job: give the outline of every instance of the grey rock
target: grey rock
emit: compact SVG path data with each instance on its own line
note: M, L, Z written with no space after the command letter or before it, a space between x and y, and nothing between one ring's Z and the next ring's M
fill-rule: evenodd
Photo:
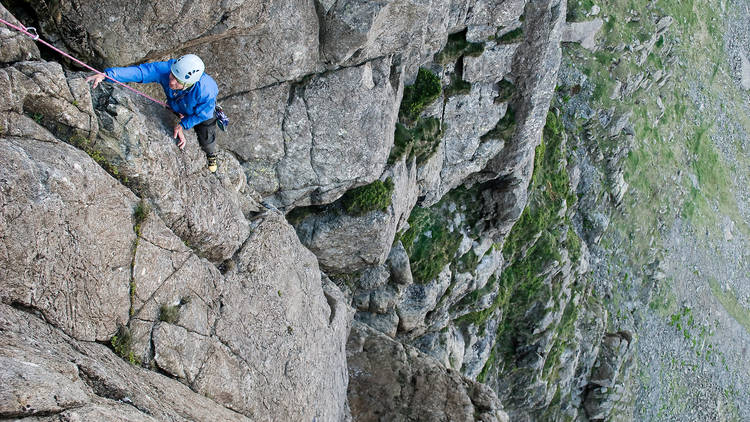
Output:
M479 1L475 2L467 19L467 25L488 25L496 27L506 27L518 21L520 16L524 14L524 10L527 2L526 0L490 0L486 1Z
M302 242L317 256L321 266L324 270L335 273L360 271L368 267L383 264L388 256L398 227L408 216L417 200L416 167L412 162L409 166L402 160L392 167L382 176L383 180L390 178L394 184L391 204L385 211L375 210L360 216L349 215L340 209L336 212L330 212L319 215L311 215L297 226L297 232Z
M214 262L220 262L231 257L245 240L249 232L249 225L244 217L241 197L243 193L228 188L232 183L222 184L223 170L217 171L218 177L207 170L205 155L200 149L193 131L186 132L187 144L182 152L177 148L171 136L174 117L164 109L148 103L119 87L103 87L94 91L97 114L101 122L101 129L95 145L105 159L117 168L121 177L127 178L129 184L137 192L148 200L165 223L177 234L205 257Z
M128 287L131 276L132 246L135 240L132 216L136 198L108 175L84 153L62 142L53 140L40 141L23 138L3 137L0 144L0 236L4 239L1 245L0 263L1 297L3 303L17 303L40 310L50 323L81 341L107 340L116 330L117 322L124 323L128 318L129 301Z
M422 193L427 196L423 201L426 206L436 203L443 195L463 182L466 177L483 169L489 161L503 149L506 140L493 138L483 139L482 136L489 132L505 114L507 109L505 105L497 106L494 101L497 96L497 91L494 84L473 84L471 92L467 95L457 95L449 98L445 105L443 113L443 123L446 127L439 151L441 163L439 185L435 186L436 181L431 183L434 187Z
M485 386L460 376L458 372L446 369L439 362L372 329L361 323L354 323L347 345L350 381L348 397L354 419L360 421L395 420L418 419L422 420L489 421L507 421L508 417L494 393Z
M494 208L497 214L495 235L500 237L507 233L518 218L526 202L526 190L532 174L534 149L538 143L545 123L551 97L555 84L561 56L559 43L566 13L566 2L529 2L524 9L524 39L516 50L524 53L515 55L512 67L517 101L509 105L514 111L516 127L511 139L506 142L499 154L492 158L482 172L471 178L480 181L495 179L485 193L488 209Z
M587 416L591 419L606 419L614 409L617 402L621 400L624 392L623 379L626 373L633 365L634 348L632 333L627 332L605 333L596 363L592 371L590 382L587 387L583 405Z
M225 408L214 401L192 391L182 383L129 364L115 355L104 345L74 339L31 313L18 310L0 303L0 361L4 362L0 374L0 382L5 387L0 394L0 416L10 418L58 413L58 417L67 420L105 420L138 421L173 420L177 421L206 420L247 421L246 417Z
M392 68L392 58L383 58L357 66L317 76L305 84L295 88L283 121L283 157L277 161L276 149L272 148L262 159L274 165L278 183L277 192L256 187L254 178L250 177L249 184L266 196L276 193L273 200L283 206L319 204L333 202L349 188L374 181L382 174L393 142L393 136L399 104L400 78L398 70Z
M0 378L3 382L4 387L0 395L0 417L21 417L39 414L59 413L64 410L71 408L79 407L88 401L89 397L86 393L86 386L79 377L77 368L73 363L56 361L51 362L48 367L27 361L21 356L0 356Z
M450 28L460 25L458 21L463 13L463 2L400 0L389 0L381 2L371 2L364 0L348 0L336 2L325 14L322 21L321 36L321 55L324 60L332 64L352 65L378 57L399 53L409 62L407 74L416 76L416 66L435 53L444 45Z
M425 326L425 318L428 312L434 308L438 301L450 284L451 278L451 273L450 269L447 265L440 274L437 279L425 284L412 284L407 287L402 302L397 305L397 310L399 317L399 331L407 332L423 330Z
M744 53L740 52L740 57L741 65L740 69L741 73L741 84L742 88L746 90L750 90L750 62L747 58Z
M92 103L87 84L80 78L66 79L61 66L57 63L37 61L17 62L10 67L0 69L0 89L7 92L4 103L0 106L0 110L33 116L35 122L48 130L58 138L67 140L73 137L93 139L97 135L98 125L91 106ZM13 124L6 124L8 134L25 137L24 131L15 128Z
M221 136L217 139L220 145L236 154L242 162L257 160L276 162L284 156L284 141L282 131L282 124L285 114L285 109L290 93L290 83L281 83L227 98L221 104L228 116L233 117L237 115L238 119L232 119L225 136Z
M363 289L370 290L377 289L383 286L388 280L390 273L386 267L378 265L364 270L363 273L358 282L359 287Z
M519 44L499 44L487 49L478 57L474 57L468 56L464 57L463 79L468 82L486 82L493 83L502 80L504 76L510 73L513 58L515 55Z
M382 314L373 313L365 311L366 312L358 312L355 317L355 320L365 324L370 327L392 338L396 336L398 330L399 318L395 310L390 310L389 312Z
M580 43L582 47L592 51L596 49L595 38L604 23L602 19L597 18L590 21L582 22L566 22L562 35L561 42L573 42Z
M44 35L58 44L72 51L82 58L119 66L146 61L165 60L181 54L194 53L202 57L207 66L207 72L217 80L222 95L230 95L255 89L281 81L296 79L317 69L318 49L318 21L313 0L228 2L216 0L186 4L175 8L162 5L141 4L132 7L118 2L75 2L67 0L56 4L58 16L65 16L64 20L55 20L44 3L29 3L43 20Z
M394 247L391 250L388 257L387 263L389 267L391 280L398 284L405 285L411 284L413 281L409 259L401 241L398 241Z
M352 314L341 293L331 283L321 286L321 274L314 256L300 244L292 228L278 214L267 213L236 257L236 267L225 274L225 287L220 316L215 328L214 353L196 382L196 388L230 407L259 419L276 418L287 420L311 419L316 416L326 420L337 420L345 417L345 394L347 382L344 344ZM235 370L240 370L232 376L235 385L225 382L227 374Z
M0 28L0 45L2 45L2 50L0 50L0 63L9 63L30 60L36 60L40 59L40 53L34 41L29 37L3 24ZM1 18L17 26L21 23L2 5L0 5L0 18Z
M151 342L156 340L157 323L162 319L161 311L162 307L172 307L178 313L178 320L172 323L203 337L210 335L219 315L220 303L220 296L223 290L223 277L213 265L204 259L199 258L175 235L168 229L155 213L151 213L140 226L140 233L133 261L133 274L131 290L131 300L132 318L130 324L133 340L133 350L143 363L149 363L152 357Z

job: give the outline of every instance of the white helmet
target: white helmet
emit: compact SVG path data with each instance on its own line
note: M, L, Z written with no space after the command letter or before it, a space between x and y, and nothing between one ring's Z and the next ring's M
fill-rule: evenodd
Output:
M202 60L196 55L192 54L188 54L181 57L174 62L171 67L171 71L177 81L183 84L191 85L197 82L200 78L205 70L205 66Z

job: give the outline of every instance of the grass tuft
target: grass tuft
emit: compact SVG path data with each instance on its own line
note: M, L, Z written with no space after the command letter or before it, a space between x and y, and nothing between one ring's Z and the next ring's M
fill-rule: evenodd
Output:
M442 91L440 79L437 75L424 68L420 68L414 84L404 88L404 93L399 112L399 117L405 121L410 122L415 122L424 109L439 97Z
M394 186L392 181L389 177L385 182L377 180L367 185L358 187L347 192L342 198L342 204L347 213L354 215L362 215L374 211L385 211L391 203Z

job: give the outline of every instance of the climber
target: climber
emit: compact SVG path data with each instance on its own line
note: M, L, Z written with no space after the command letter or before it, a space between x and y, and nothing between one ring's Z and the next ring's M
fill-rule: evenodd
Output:
M157 82L161 84L167 99L167 105L181 118L174 128L173 137L178 140L177 145L182 150L186 142L183 130L194 128L200 145L207 156L209 172L217 171L216 146L215 142L216 132L216 124L215 110L218 88L214 79L204 72L205 66L202 60L194 54L187 54L177 59L161 62L144 63L136 66L106 68L105 72L107 76L124 83L131 82L146 83ZM96 74L86 78L87 83L93 81L93 89L106 78L104 74Z

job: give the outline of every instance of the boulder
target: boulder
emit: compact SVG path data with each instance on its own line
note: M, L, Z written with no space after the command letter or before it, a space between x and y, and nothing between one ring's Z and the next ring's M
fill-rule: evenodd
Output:
M566 22L562 35L561 42L573 42L580 43L582 47L592 51L596 49L595 38L604 23L602 19L597 18L590 21L582 22Z
M348 392L348 398L354 420L361 421L400 420L509 421L494 392L484 385L463 377L458 372L445 368L436 360L419 352L411 346L406 346L363 324L354 322L347 344L350 382Z

